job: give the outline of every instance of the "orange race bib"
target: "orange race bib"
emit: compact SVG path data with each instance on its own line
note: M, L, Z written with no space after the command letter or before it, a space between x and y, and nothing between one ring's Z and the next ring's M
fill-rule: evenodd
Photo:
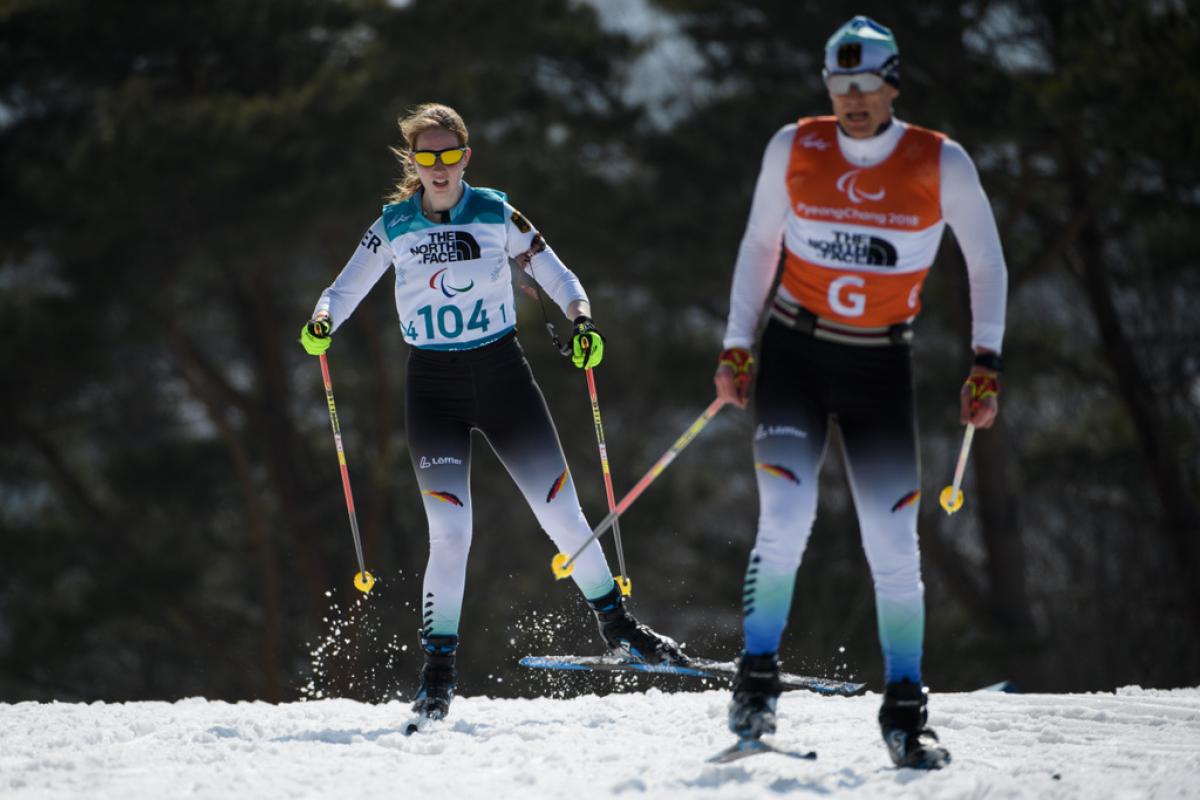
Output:
M781 286L795 300L815 314L847 324L868 327L886 326L911 320L920 311L920 291L938 248L945 224L940 211L940 154L944 135L909 125L891 155L878 165L858 168L840 155L835 117L818 117L799 121L786 177L791 207L784 234L785 256Z

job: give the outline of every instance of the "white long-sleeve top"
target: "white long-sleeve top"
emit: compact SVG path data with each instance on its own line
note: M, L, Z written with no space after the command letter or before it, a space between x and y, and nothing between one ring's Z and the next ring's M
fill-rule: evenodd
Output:
M335 280L321 295L313 312L329 314L335 332L390 267L395 269L395 301L405 340L414 347L452 351L478 347L502 337L514 328L516 316L509 259L514 259L567 314L571 303L588 299L579 279L566 267L530 222L508 203L503 192L464 184L464 194L443 223L431 221L422 214L419 193L403 202L385 206L382 214L368 229L356 250Z

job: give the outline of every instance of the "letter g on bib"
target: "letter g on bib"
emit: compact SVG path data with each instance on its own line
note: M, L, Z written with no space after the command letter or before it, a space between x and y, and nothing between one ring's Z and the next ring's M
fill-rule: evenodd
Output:
M839 314L849 317L858 317L864 314L866 303L866 296L863 292L843 291L846 287L861 288L865 286L865 281L862 277L854 275L846 275L837 278L830 283L828 290L828 301L831 308Z

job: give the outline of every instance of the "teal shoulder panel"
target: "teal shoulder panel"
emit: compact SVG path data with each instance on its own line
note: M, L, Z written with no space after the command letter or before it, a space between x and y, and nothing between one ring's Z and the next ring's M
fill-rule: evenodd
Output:
M472 187L470 197L459 218L454 220L454 224L463 224L474 223L491 224L504 223L504 203L507 196L504 192L488 188L482 188Z
M420 212L415 195L399 203L384 205L382 212L382 217L385 229L389 239L393 240L406 233L433 226L433 223L426 219Z

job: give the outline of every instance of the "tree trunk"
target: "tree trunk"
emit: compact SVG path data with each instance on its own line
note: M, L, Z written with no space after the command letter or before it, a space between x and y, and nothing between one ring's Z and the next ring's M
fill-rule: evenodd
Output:
M1093 224L1080 242L1080 256L1075 266L1097 325L1104 350L1103 355L1115 376L1119 393L1133 423L1162 511L1160 532L1175 554L1175 560L1185 591L1190 597L1196 617L1200 621L1200 518L1185 475L1172 445L1165 416L1153 393L1150 381L1138 362L1132 345L1125 333L1112 296L1100 231ZM1088 186L1077 184L1075 188L1077 200L1089 191Z

